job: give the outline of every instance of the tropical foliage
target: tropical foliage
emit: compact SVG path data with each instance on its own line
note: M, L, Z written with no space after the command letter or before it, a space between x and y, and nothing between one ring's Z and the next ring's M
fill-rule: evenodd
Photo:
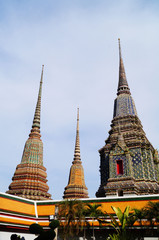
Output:
M146 218L150 223L151 226L154 226L156 224L158 227L159 225L159 202L149 202L145 208L144 209L145 214Z
M77 235L78 234L80 230L82 230L84 218L84 204L82 201L76 200L65 200L58 205L58 218L60 222L60 227L61 227L63 231L63 239L67 239L67 237L72 236L75 234Z
M99 216L103 215L101 208L101 204L86 204L81 201L77 200L65 200L58 205L58 218L60 222L60 227L62 230L63 235L63 239L68 239L74 235L78 235L80 231L84 231L84 237L85 235L85 228L89 226L90 225L89 223L88 218L91 218L91 224L93 232L93 239L94 237L94 222L96 218L98 221Z
M144 207L140 209L138 209L134 208L133 211L134 211L132 215L135 219L136 220L140 222L140 226L142 227L143 226L145 221L149 222L149 225L152 229L154 225L157 226L159 226L159 202L148 202L148 204Z
M109 215L111 219L111 223L110 223L115 230L116 230L116 234L110 235L109 234L109 239L114 240L129 240L131 239L130 235L128 235L126 231L126 227L129 223L129 218L130 208L128 205L125 209L123 213L119 207L117 208L112 206L112 208L116 215L116 217L110 214ZM118 222L116 219L117 216Z
M143 224L143 220L145 217L145 212L143 208L141 209L133 208L133 212L130 216L130 218L131 218L135 221L139 221L140 222L140 226L144 225Z
M90 204L89 203L86 205L86 209L84 213L86 217L87 216L90 217L92 220L93 238L93 239L95 238L94 231L94 224L93 224L95 219L96 219L98 220L101 215L102 217L103 213L101 209L102 204L101 206L101 204L94 204L96 203Z
M95 233L94 224L96 219L100 224L104 224L106 226L112 226L114 229L114 233L110 235L108 239L115 240L129 240L134 239L135 236L131 237L131 232L130 227L132 227L135 222L138 221L141 228L145 226L146 220L149 225L150 231L155 226L159 226L159 202L149 202L144 208L140 209L135 208L131 210L129 206L127 206L122 213L121 209L118 207L112 207L114 214L103 213L101 204L92 203L92 204L87 203L87 204L79 200L67 200L60 203L58 207L59 209L58 214L58 218L60 222L60 226L63 231L63 239L71 239L74 235L78 235L80 231L84 231L83 235L85 236L85 230L88 225L92 227L92 236L95 240ZM141 231L137 237L141 240L145 231ZM108 220L109 217L109 222Z

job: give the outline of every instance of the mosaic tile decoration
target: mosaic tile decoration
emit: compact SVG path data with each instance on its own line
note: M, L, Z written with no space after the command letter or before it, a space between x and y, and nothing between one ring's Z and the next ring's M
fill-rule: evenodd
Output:
M115 101L114 113L114 117L122 116L127 115L137 115L137 113L134 102L131 96L131 95L126 94L122 94L118 96Z
M159 186L158 182L159 178L159 160L158 153L154 154L155 150L147 138L142 126L140 119L138 117L134 101L131 95L129 87L127 81L123 61L120 52L119 76L119 80L117 93L117 97L114 102L114 110L113 119L111 123L111 128L109 132L109 136L105 142L105 146L99 150L101 160L100 161L101 184L96 194L97 197L103 197L109 195L116 195L119 188L123 188L124 194L154 194L159 193ZM116 163L121 159L122 167L121 172L117 171L117 167L120 168ZM103 157L103 153L105 154L105 158ZM121 51L119 48L119 52Z

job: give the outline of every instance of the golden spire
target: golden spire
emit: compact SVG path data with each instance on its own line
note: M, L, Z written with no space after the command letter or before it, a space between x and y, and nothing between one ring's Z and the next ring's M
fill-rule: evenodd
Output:
M41 97L42 91L43 75L44 65L42 65L42 69L40 83L38 96L35 112L32 126L31 133L30 132L29 137L33 138L34 137L38 137L38 138L42 137L40 135L40 123L41 107Z
M80 161L81 160L80 155L80 147L79 132L79 108L77 108L77 121L76 136L75 150L74 153L74 161Z
M69 184L65 187L63 199L73 199L84 198L88 198L88 190L85 184L84 174L84 170L82 164L82 162L80 156L80 150L79 131L79 107L77 110L77 122L76 135L76 139L74 155L74 159L71 166L70 171L68 183Z

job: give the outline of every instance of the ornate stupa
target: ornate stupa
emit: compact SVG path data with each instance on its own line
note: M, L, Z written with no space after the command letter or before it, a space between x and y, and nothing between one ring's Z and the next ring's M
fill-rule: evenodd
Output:
M9 185L9 189L7 193L29 199L36 200L44 200L51 199L51 195L48 192L49 188L47 184L47 179L46 169L43 165L43 144L41 139L40 130L40 124L41 102L42 83L43 79L43 70L44 66L42 66L42 70L39 91L38 98L34 116L31 132L30 132L28 140L26 141L23 153L21 162L16 168L14 175L12 179L12 183Z
M84 174L84 170L82 164L80 154L80 149L79 130L79 110L78 108L77 116L77 120L76 139L74 155L74 158L70 171L68 184L65 188L63 199L75 199L84 198L88 198L88 193L87 188L85 184Z
M112 196L119 195L117 196L130 195L157 194L159 191L158 177L159 171L159 161L157 153L147 138L137 113L134 101L131 95L126 76L122 57L121 53L120 40L119 38L119 80L117 92L117 97L114 103L114 110L113 119L111 123L111 127L108 138L105 142L105 146L99 150L100 156L100 167L101 183L96 195L97 197Z

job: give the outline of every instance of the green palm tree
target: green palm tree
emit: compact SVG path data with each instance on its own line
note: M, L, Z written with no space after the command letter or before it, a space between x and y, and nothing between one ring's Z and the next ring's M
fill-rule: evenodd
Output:
M156 225L159 226L159 202L148 202L148 203L144 209L143 209L145 213L145 215L147 219L150 223L150 224L153 228L154 223L158 224Z
M58 206L58 218L60 222L60 225L63 229L63 236L65 240L67 237L68 236L73 236L74 234L78 234L79 232L82 227L82 220L84 217L83 213L84 209L84 204L82 201L76 200L64 200L66 201L62 201Z
M84 203L81 201L76 200L76 205L75 203L76 211L76 216L75 223L76 233L78 234L80 230L83 230L83 228L85 217L84 213L85 209L85 203Z
M130 216L130 220L132 216L133 220L134 218L134 222L138 220L140 222L140 226L142 226L142 221L145 217L145 212L143 208L139 209L135 208L131 209L133 210L133 212Z
M93 224L95 219L99 220L98 219L99 217L103 215L103 213L101 209L101 206L103 205L99 204L94 204L96 203L91 204L87 203L89 204L86 204L85 216L89 216L92 220L93 237L93 239L95 239L94 230L94 224Z

